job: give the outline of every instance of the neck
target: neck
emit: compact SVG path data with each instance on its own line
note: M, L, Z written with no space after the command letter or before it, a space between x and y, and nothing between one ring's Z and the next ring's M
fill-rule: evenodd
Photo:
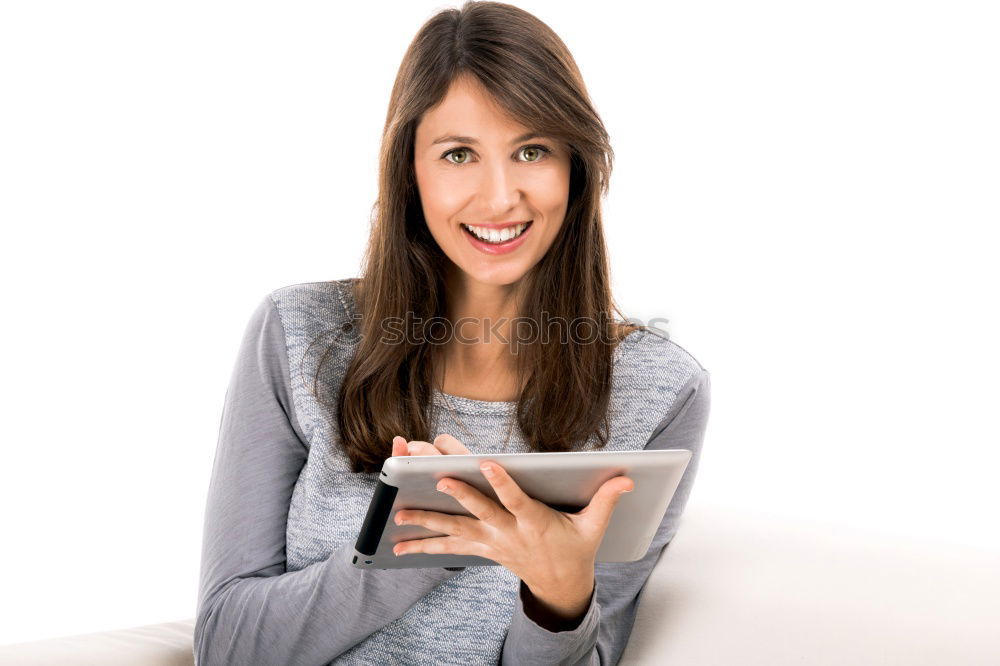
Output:
M456 267L446 285L449 318L456 323L463 321L472 322L465 325L463 329L466 340L476 337L477 341L492 342L493 335L486 339L485 329L496 331L509 329L509 321L518 316L518 307L520 283L504 285L489 284L476 281L463 274Z
M454 336L443 348L447 379L454 386L464 386L466 390L486 393L509 392L512 379L516 373L516 358L511 349L511 321L519 315L520 283L497 285L474 281L456 269L447 282L447 314L454 327Z

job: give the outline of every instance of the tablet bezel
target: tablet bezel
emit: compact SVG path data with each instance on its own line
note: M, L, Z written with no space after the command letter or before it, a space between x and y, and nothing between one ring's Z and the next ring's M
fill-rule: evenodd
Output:
M478 466L487 459L500 464L527 494L559 510L574 512L586 506L599 487L609 479L623 475L635 481L634 491L621 495L596 555L595 562L628 562L640 559L647 551L691 458L689 449L658 450L512 453L427 456L392 456L384 462L352 555L351 564L362 569L381 569L482 566L499 566L492 560L474 555L410 553L396 556L391 549L399 541L445 535L418 525L395 525L395 513L404 509L420 509L472 517L456 498L436 490L436 482L445 477L458 479L472 485L485 495L502 505Z

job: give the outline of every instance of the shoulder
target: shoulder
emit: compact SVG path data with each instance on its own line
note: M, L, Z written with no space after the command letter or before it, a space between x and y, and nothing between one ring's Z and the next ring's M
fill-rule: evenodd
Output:
M638 330L629 335L621 344L614 370L614 382L619 401L623 405L624 423L640 422L642 426L636 426L636 432L647 434L646 445L673 422L676 430L701 432L708 417L711 387L711 379L708 371L694 355L660 330ZM689 426L676 425L683 422Z
M648 423L644 421L641 430L648 432L658 420L666 416L668 421L689 403L707 406L709 400L710 384L709 372L694 355L663 332L658 330L640 329L627 336L616 351L614 369L614 391L625 412L635 414L641 412L654 419Z
M691 414L693 420L702 419L708 415L706 409L710 387L708 371L694 355L663 332L655 329L638 329L629 334L615 350L612 377L612 422L617 424L620 446L642 448L680 414Z
M298 409L301 410L304 436L311 438L318 408L314 401L318 399L327 403L335 399L337 387L356 348L355 304L352 287L357 278L346 278L338 280L290 284L273 290L264 298L260 309L269 313L267 346L283 349L287 365L288 380ZM317 388L323 392L317 395Z
M268 295L281 312L305 311L348 318L354 310L353 286L358 278L344 278L338 280L298 283L277 288Z
M616 371L624 374L633 384L642 385L653 390L672 392L677 392L685 385L702 377L707 377L708 371L694 355L663 332L654 329L635 331L622 340L616 363Z
M337 280L291 284L274 290L264 300L272 303L292 368L291 375L294 382L312 377L325 365L327 370L340 368L353 355L358 340L359 318L353 294L353 286L358 278L346 278Z
M354 322L358 317L353 291L353 287L358 278L344 278L336 280L300 283L284 286L273 290L266 299L272 302L280 317L286 333L290 338L302 335L316 336L329 331L342 331L346 325Z

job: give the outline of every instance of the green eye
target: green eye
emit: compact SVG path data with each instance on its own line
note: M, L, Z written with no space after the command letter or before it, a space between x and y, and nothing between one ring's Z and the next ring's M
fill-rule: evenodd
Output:
M552 150L545 146L541 145L528 145L530 146L525 146L520 149L525 155L535 155L535 159L527 159L526 162L531 163L539 162L544 159L550 154L552 153Z
M543 145L528 145L519 149L518 154L524 154L528 159L520 160L526 163L535 163L540 161L552 152L552 150ZM470 159L470 150L466 148L455 148L443 153L442 158L456 165L461 165L469 163ZM452 159L452 155L463 155L466 159Z
M466 160L455 161L448 159L448 161L451 161L455 164L465 164L468 160L468 150L460 148L446 152L444 156L448 158L452 155L457 154L463 154L466 156Z

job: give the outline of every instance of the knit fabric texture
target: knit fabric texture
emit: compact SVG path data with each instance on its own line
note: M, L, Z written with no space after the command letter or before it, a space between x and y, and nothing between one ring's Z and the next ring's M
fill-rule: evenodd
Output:
M286 545L287 571L295 571L327 559L336 548L356 540L376 484L377 473L352 473L349 460L338 445L334 411L340 384L356 348L356 332L360 316L349 285L355 278L293 285L271 293L285 331L294 410L307 440L308 458L293 491L287 521ZM444 581L395 620L370 635L338 658L337 663L366 664L409 663L417 653L421 663L483 665L498 663L518 597L519 579L503 566L471 566ZM629 335L615 350L610 411L610 439L605 448L611 451L642 450L686 383L702 367L689 353L664 336L639 330ZM514 425L508 445L503 446L516 403L480 401L458 396L448 398L465 427L455 422L442 395L435 390L431 437L450 432L476 454L529 452L521 430Z

